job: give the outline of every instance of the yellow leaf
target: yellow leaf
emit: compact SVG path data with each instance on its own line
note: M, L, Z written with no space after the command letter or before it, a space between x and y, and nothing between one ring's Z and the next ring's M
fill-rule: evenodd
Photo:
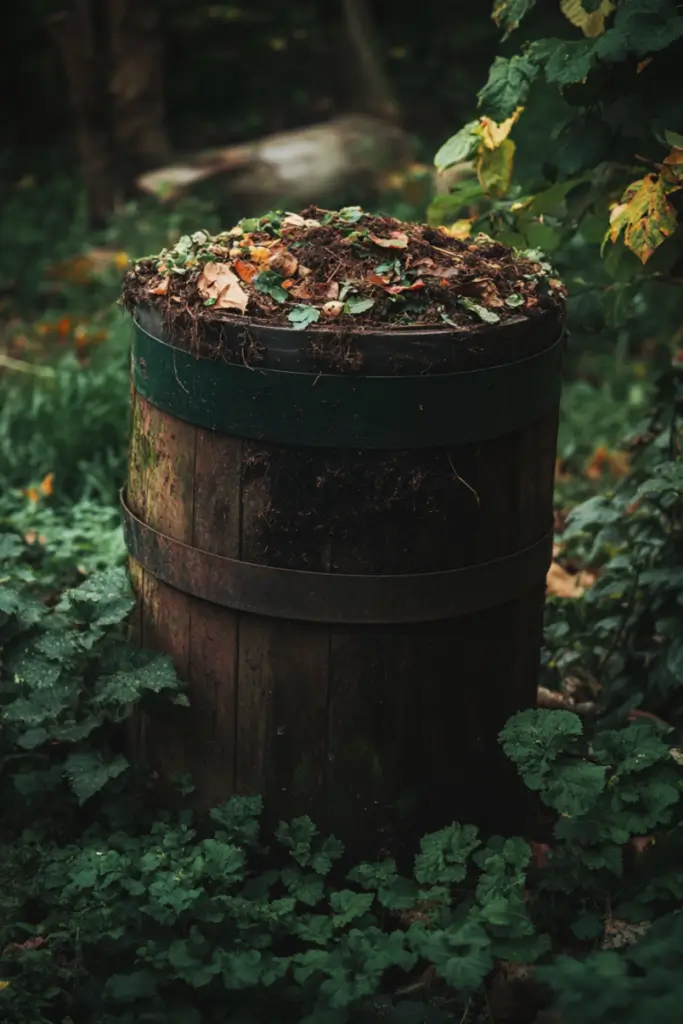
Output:
M645 264L654 252L675 230L677 222L676 211L667 198L667 191L672 190L657 174L651 173L629 185L622 197L622 201L613 207L610 216L610 226L603 242L603 249L608 239L615 243L623 232L624 244Z
M487 117L480 118L479 126L476 131L480 136L486 148L492 150L498 148L507 137L524 109L522 106L518 106L514 113L508 118L500 124Z
M584 35L589 38L594 38L604 33L606 26L606 20L616 6L613 0L603 0L597 10L589 13L585 10L580 0L560 0L560 7L563 13L572 24L581 29Z
M667 183L667 192L677 191L683 185L683 148L674 146L663 162L662 174Z
M113 261L115 265L118 269L125 269L129 262L129 257L127 253L122 251L118 251L114 256Z
M37 504L40 498L39 491L34 487L29 487L24 491L29 501L33 504Z
M1 980L0 981L0 991L1 991L9 987L9 981Z
M447 234L458 239L463 240L471 236L473 222L474 218L469 219L460 219L444 229Z
M479 182L486 193L495 197L502 197L506 195L510 185L514 163L515 143L509 139L505 139L496 149L492 150L481 147L478 153L476 168Z
M676 166L683 165L683 148L673 146L669 154L662 163L667 165Z

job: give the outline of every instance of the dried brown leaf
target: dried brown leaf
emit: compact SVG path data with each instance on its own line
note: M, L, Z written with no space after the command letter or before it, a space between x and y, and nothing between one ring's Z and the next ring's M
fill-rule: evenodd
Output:
M584 589L580 584L577 576L571 574L558 563L553 561L546 577L546 593L553 596L564 598L578 598L583 594Z
M241 312L245 312L249 300L249 296L242 287L237 276L226 264L212 263L206 263L197 281L197 286L199 293L205 300L214 299L214 308L221 309L236 309Z
M403 249L407 248L409 241L408 235L402 232L392 232L390 238L384 238L371 234L369 237L373 243L383 248Z
M268 260L269 269L277 273L286 278L290 278L296 275L299 264L298 259L291 253L286 250L273 253Z

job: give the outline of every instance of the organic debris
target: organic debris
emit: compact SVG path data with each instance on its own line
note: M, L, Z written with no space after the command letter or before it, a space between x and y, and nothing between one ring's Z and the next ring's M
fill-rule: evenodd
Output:
M565 290L539 250L516 252L482 234L473 240L461 240L441 229L369 215L357 206L331 212L313 207L300 213L276 212L244 221L214 237L202 230L181 238L174 247L138 262L126 278L123 302L130 311L147 304L157 310L169 325L188 314L193 321L231 321L245 315L251 320L287 325L298 330L324 327L370 329L377 324L385 328L465 328L479 323L494 324L564 303Z

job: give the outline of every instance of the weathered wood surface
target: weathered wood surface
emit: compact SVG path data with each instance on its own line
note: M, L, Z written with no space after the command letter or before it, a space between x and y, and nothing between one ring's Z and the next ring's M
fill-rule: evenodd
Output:
M502 831L519 828L521 785L497 746L497 735L511 713L535 703L544 596L543 580L520 599L486 611L440 622L395 627L331 626L270 619L220 608L171 589L134 564L133 580L140 599L139 632L142 643L170 653L190 692L191 710L171 709L167 718L138 724L133 745L166 781L175 770L194 773L200 806L207 807L235 793L260 793L275 819L309 813L319 825L367 848L396 849L406 837L460 818ZM503 438L446 450L397 454L295 449L225 437L177 421L135 395L127 503L135 514L157 531L210 552L261 564L326 572L397 573L443 570L502 557L536 541L551 525L557 413Z

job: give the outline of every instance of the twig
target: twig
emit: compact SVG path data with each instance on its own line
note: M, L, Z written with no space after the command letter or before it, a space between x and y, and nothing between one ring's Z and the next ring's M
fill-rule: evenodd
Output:
M453 464L450 453L447 453L447 459L456 479L468 489L473 495L479 507L480 507L480 499L475 489L465 480L458 474Z
M30 374L40 377L47 378L52 378L56 377L56 371L49 367L40 366L13 358L4 354L0 354L0 366L12 371Z

